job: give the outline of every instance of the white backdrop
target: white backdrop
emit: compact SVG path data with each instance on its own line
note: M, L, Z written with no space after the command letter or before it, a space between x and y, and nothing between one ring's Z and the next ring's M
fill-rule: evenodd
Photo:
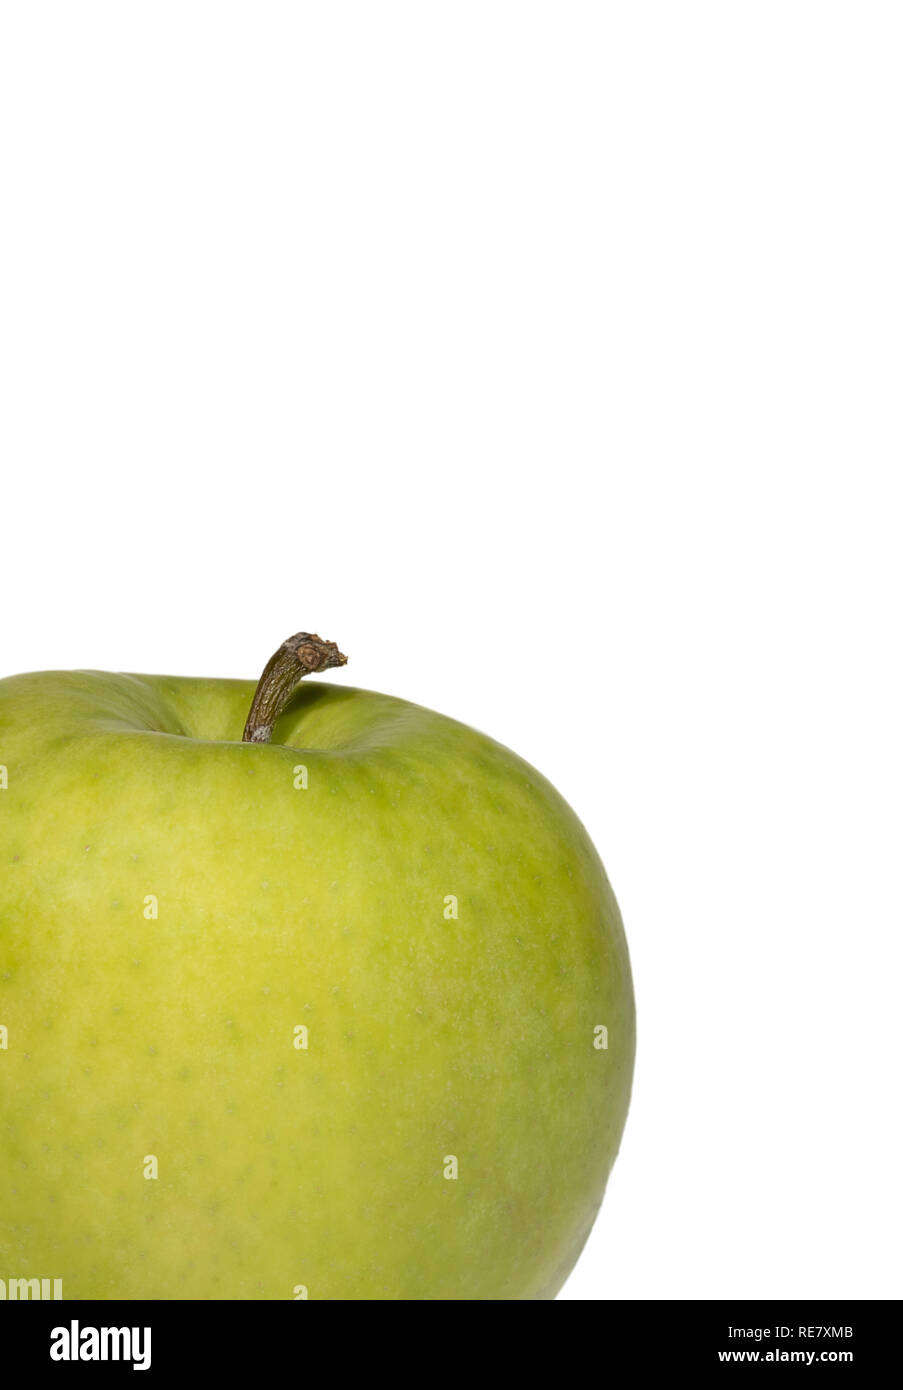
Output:
M901 708L900 632L903 13L883 3L422 3L53 3L3 4L0 40L0 552L2 672L68 666L254 677L280 639L302 627L339 641L351 662L335 679L396 693L478 725L534 762L570 800L597 842L621 904L633 953L640 1039L632 1112L600 1219L562 1298L900 1297Z

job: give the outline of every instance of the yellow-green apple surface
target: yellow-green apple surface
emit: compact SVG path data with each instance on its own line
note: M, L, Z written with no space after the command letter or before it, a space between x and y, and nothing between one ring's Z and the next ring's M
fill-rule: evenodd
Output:
M628 955L617 904L587 832L549 782L506 748L456 721L392 697L322 682L298 686L299 676L345 663L333 644L299 633L273 657L259 683L75 671L16 676L0 682L0 1277L63 1280L63 1298L517 1300L554 1298L577 1259L600 1204L627 1113L634 1054L634 1008Z

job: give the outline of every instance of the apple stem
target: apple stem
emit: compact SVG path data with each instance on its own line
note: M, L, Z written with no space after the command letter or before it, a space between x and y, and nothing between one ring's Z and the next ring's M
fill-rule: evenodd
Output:
M294 635L285 641L269 660L257 685L243 734L243 742L269 743L275 722L300 680L306 675L345 665L348 659L333 642L323 640L317 635L302 632Z

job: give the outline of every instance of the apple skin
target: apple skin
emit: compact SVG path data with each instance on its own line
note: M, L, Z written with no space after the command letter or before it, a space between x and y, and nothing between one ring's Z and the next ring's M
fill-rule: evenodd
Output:
M312 1299L500 1300L553 1299L573 1267L593 1223L620 1140L632 1081L635 1022L628 952L617 905L594 847L574 813L541 775L503 746L454 720L388 696L320 682L300 687L277 722L271 745L239 742L255 683L83 672L23 675L0 681L0 761L9 771L0 799L0 1019L9 1041L0 1054L0 1269L5 1277L61 1278L68 1299Z

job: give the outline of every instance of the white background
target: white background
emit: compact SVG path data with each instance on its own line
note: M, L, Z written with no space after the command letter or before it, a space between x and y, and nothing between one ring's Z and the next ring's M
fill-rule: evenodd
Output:
M4 3L0 31L0 374L2 671L71 666L252 677L286 634L305 627L340 641L351 663L336 679L396 693L473 723L515 748L553 779L591 829L620 900L632 949L640 1017L634 1104L601 1217L563 1298L901 1296L901 676L900 633L903 15L882 3L493 3Z

